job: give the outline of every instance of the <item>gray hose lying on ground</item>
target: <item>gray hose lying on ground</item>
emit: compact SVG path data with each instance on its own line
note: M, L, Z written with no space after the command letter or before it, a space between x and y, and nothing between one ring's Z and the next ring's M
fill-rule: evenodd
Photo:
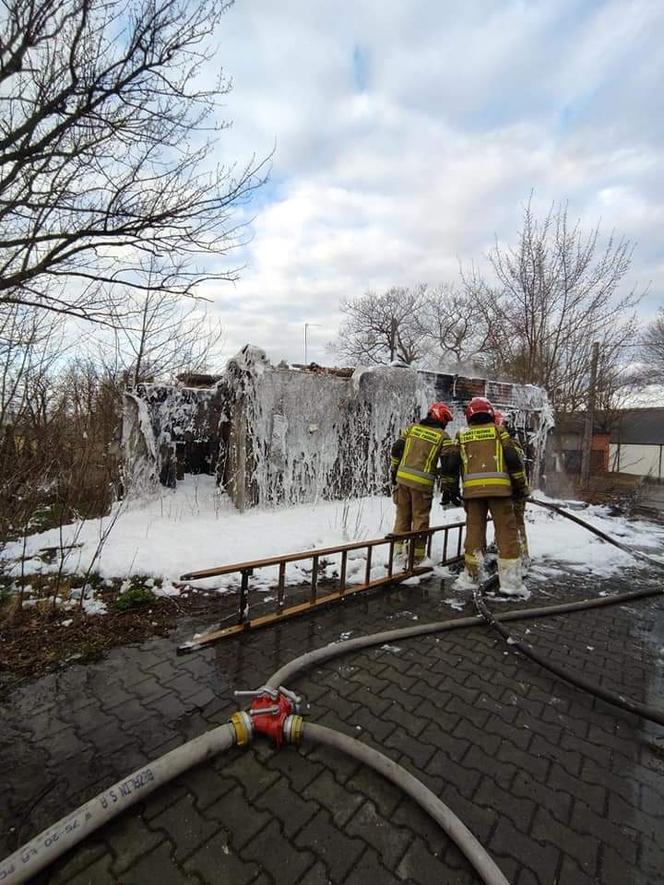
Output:
M401 639L473 626L482 623L483 618L479 616L462 618L444 622L437 622L389 631L369 636L360 636L341 642L333 643L305 654L287 663L268 680L267 685L274 688L281 684L287 684L295 677L310 667L346 653ZM661 594L663 590L636 591L603 598L509 612L493 616L498 621L506 621L564 613L576 610L620 603L626 601ZM664 562L632 549L591 525L558 506L529 497L528 502L557 513L582 526L603 540L640 559L664 569Z
M91 833L179 774L232 746L236 740L232 725L227 723L168 753L124 778L35 837L0 863L0 881L5 885L18 885L49 865ZM303 655L286 664L268 680L267 686L276 687L301 674L312 666L353 651L416 636L475 626L483 623L482 617L468 617L393 630L331 644ZM539 617L582 609L620 603L661 592L643 590L617 596L514 611L496 615L496 619L504 621Z
M511 647L573 686L600 698L606 702L660 725L664 725L664 711L648 704L644 704L608 690L582 676L576 675L567 668L561 666L542 655L529 643L517 639L499 623L500 618L489 609L484 600L483 593L498 582L495 575L474 591L473 598L475 608L482 617ZM632 549L559 506L529 498L529 502L554 512L580 525L605 541L639 559L664 569L664 563L637 550ZM622 595L633 599L641 596L660 595L663 591L659 589L654 591L646 590Z
M79 808L36 836L0 863L0 881L5 885L17 885L26 881L97 829L137 802L143 799L157 788L190 768L231 747L235 742L235 732L231 723L226 723L178 747L122 779L87 802Z
M119 781L35 837L0 863L0 881L5 885L16 885L26 881L97 829L165 783L192 767L231 747L235 742L235 732L231 723L227 723L175 749ZM475 626L482 623L485 618L479 616L462 618L398 629L330 644L296 658L279 669L266 683L270 688L283 685L312 666L350 652L401 639ZM305 723L303 734L360 758L360 754L367 754L365 761L412 796L454 838L448 827L453 819L474 841L490 865L486 870L500 878L485 878L485 882L505 884L503 875L465 826L441 802L444 812L419 800L413 792L393 776L396 769L400 770L416 792L425 791L437 802L437 798L414 777L381 754L354 739L320 726ZM631 600L661 594L662 589L637 591L608 597L514 611L492 616L495 621L507 621L538 617L621 603ZM552 505L533 500L531 502L560 513L587 528L610 543L661 567L663 563L629 548L579 519ZM482 873L471 857L466 855L478 871Z
M556 513L583 527L606 542L637 558L664 569L664 562L638 550L633 549L612 537L606 533L571 513L566 509L554 504L529 497L527 502Z
M538 652L528 643L515 638L508 630L499 623L495 615L487 606L482 597L482 592L497 581L494 577L473 592L474 603L477 610L490 627L497 631L513 650L517 650L530 659L555 675L573 686L600 698L606 702L660 725L664 725L664 711L653 706L636 701L610 691L580 675L576 675L567 668L561 666Z
M409 796L428 814L434 819L462 851L486 885L509 885L508 881L490 856L473 834L451 810L427 787L405 769L378 751L356 739L326 727L307 722L303 724L302 743L319 743L344 753L372 768L393 783Z
M288 684L311 667L348 653L403 639L481 625L485 620L480 616L473 616L391 630L380 633L355 637L347 640L332 643L304 654L284 665L267 680L266 685L275 689L280 685ZM622 603L661 594L662 589L633 591L615 595L547 606L521 609L494 615L495 619L501 622L536 618Z

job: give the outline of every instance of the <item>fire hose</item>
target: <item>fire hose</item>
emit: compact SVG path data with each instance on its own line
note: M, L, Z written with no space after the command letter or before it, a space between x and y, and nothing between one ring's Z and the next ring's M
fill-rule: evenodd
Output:
M36 836L0 863L0 882L7 885L26 881L96 830L176 776L229 748L237 741L233 725L226 723L169 752L117 782Z
M299 713L301 698L281 685L278 689L265 686L255 691L235 692L238 697L251 697L251 709L234 712L229 722L170 752L113 785L32 839L0 864L0 882L12 885L25 882L91 833L168 781L190 768L235 745L246 747L257 733L270 738L278 748L284 743L319 743L346 754L367 765L399 787L428 813L455 842L475 868L485 885L508 885L508 881L479 841L442 800L405 769L375 749L332 729L304 722Z
M401 639L473 626L486 621L516 648L570 682L640 716L664 725L664 714L653 708L610 693L546 661L527 644L515 641L499 622L543 616L621 603L629 600L662 594L662 589L636 591L603 598L513 611L495 615L489 611L479 592L475 593L475 604L480 614L476 616L403 628L329 644L290 661L271 676L264 687L255 692L237 692L238 696L247 695L253 697L251 709L234 713L230 721L175 749L117 782L36 836L0 863L0 884L15 885L26 881L96 830L164 784L191 768L234 746L247 746L257 732L273 739L276 745L315 741L348 754L368 765L401 788L427 812L455 842L487 885L506 885L507 880L477 839L441 800L414 776L379 752L358 740L328 728L304 722L299 714L299 697L283 687L284 683L317 664L347 653ZM664 563L627 547L599 530L554 505L531 499L532 503L560 513L583 526L609 543L662 568Z
M517 651L551 672L559 678L613 705L660 725L664 725L664 711L651 705L638 702L619 694L609 691L601 686L555 663L539 653L531 644L516 638L502 625L488 607L483 597L486 591L497 584L497 576L492 576L473 590L473 601L478 614L505 640L512 650ZM606 542L640 559L664 569L664 563L637 550L632 550L617 540L558 506L530 498L529 502L555 512L586 528ZM641 598L660 594L664 591L660 589L639 591L621 595L621 600Z
M655 565L657 567L664 569L664 562L648 555L640 551L627 546L591 524L583 520L561 507L552 503L529 497L527 502L556 513L576 523L606 542L620 549L634 557Z

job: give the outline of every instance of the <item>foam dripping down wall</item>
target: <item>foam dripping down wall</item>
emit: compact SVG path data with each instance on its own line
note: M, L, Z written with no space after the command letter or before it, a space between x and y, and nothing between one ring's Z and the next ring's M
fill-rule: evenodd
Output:
M141 488L165 475L166 460L176 444L207 439L215 455L209 471L216 474L222 492L228 493L238 507L281 506L333 498L355 498L384 492L389 477L389 451L401 428L425 414L432 401L446 401L456 416L447 431L452 435L465 424L463 409L473 395L487 396L511 419L523 444L527 445L532 477L537 477L552 416L545 392L538 387L514 385L397 367L357 368L352 375L272 366L261 350L247 346L228 363L225 373L213 388L199 389L146 385L139 394L126 398L125 445L127 474L141 477Z
M447 429L452 435L465 424L462 411L471 395L486 394L487 383L482 379L460 379L454 376L390 367L358 368L350 378L280 369L261 363L257 372L250 363L243 366L241 388L246 416L245 503L274 505L312 502L322 498L360 497L384 492L389 473L389 451L401 428L425 414L431 402L443 400L451 405L456 419ZM537 474L543 455L547 431L553 424L546 394L540 388L497 384L492 391L495 404L510 416L528 450L533 474Z

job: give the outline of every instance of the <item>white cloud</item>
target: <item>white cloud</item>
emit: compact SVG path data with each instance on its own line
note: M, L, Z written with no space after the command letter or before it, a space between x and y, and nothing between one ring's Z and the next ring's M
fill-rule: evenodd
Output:
M223 141L226 156L246 158L253 151L264 154L276 143L272 180L253 208L253 239L245 251L246 268L237 286L215 288L216 307L224 320L229 353L248 340L265 347L273 358L301 359L304 322L321 324L309 328L309 357L329 362L322 345L335 336L339 298L390 285L455 278L459 261L479 260L495 239L513 239L523 202L534 188L536 205L545 209L555 200L569 201L570 214L590 226L601 220L603 231L613 229L638 243L630 282L652 283L643 311L650 314L663 299L664 263L660 234L664 209L664 177L659 159L664 139L659 85L663 72L664 7L657 0L539 3L497 0L480 4L418 0L407 4L360 0L343 8L320 0L242 0L228 13L221 34L221 57L236 86L227 103L234 126Z

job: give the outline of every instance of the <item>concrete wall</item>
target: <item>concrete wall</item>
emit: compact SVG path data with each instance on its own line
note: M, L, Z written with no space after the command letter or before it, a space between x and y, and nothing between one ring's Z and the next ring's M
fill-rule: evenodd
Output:
M473 395L487 396L512 424L527 455L533 485L537 486L547 433L553 421L545 392L541 388L397 367L358 368L354 371L272 366L262 351L248 346L229 362L221 378L210 388L187 388L175 385L145 385L126 397L124 433L127 472L172 486L180 477L180 452L197 454L209 447L208 469L240 510L253 505L287 505L329 498L359 497L384 492L389 476L389 451L401 428L424 415L432 401L446 401L456 416L447 431L452 435L465 424L464 407Z

